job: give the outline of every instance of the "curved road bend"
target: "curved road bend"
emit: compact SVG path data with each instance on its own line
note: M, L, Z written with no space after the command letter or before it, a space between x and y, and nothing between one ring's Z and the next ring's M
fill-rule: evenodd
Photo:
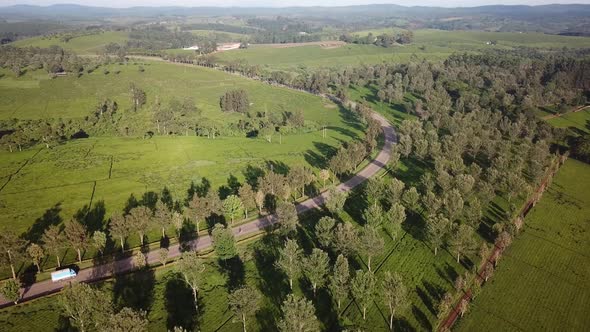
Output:
M395 140L394 130L390 123L380 114L373 112L372 117L380 122L384 136L384 145L377 157L368 165L349 180L336 186L338 191L349 191L377 173L386 165L390 158L392 145ZM128 272L134 269L131 257L104 264L80 270L75 280L82 282L93 282L109 278L116 274ZM46 280L31 285L21 289L21 302L44 296L58 291L70 281L54 282ZM268 215L239 226L233 228L233 236L240 237L254 234L271 225L276 224L276 216ZM300 203L296 207L298 214L320 207L328 196L328 192L324 193ZM213 244L210 236L204 235L188 243L193 249L198 251L208 248ZM148 264L155 264L159 262L159 256L157 250L146 253ZM180 246L176 244L169 247L169 258L174 258L181 255ZM9 306L13 303L0 298L0 309Z

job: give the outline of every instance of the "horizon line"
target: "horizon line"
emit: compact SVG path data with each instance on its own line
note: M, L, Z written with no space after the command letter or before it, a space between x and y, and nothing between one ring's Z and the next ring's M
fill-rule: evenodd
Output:
M417 5L411 6L392 3L351 4L349 5L308 5L286 6L239 6L234 5L226 6L219 5L199 6L167 5L141 5L125 7L100 6L96 5L90 5L75 3L58 3L45 5L41 5L24 3L9 5L0 5L0 8L7 8L21 6L25 6L42 8L46 8L58 6L73 6L95 8L120 9L147 8L211 8L262 9L276 9L299 8L336 8L357 7L380 6L394 6L408 8L434 8L451 9L472 8L495 7L534 7L557 6L568 6L577 5L590 6L590 4L586 3L573 2L571 3L555 3L531 5L529 4L490 4L471 6L439 6Z

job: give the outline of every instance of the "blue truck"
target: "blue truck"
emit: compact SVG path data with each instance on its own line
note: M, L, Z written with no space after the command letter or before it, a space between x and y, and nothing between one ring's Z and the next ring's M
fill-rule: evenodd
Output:
M77 273L72 269L67 268L69 269L65 269L54 272L51 273L51 278L53 282L55 282L65 280L76 277Z

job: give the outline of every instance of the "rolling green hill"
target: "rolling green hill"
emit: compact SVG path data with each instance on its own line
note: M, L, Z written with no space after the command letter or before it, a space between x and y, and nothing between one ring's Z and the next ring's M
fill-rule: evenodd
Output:
M124 44L127 40L127 33L121 32L109 31L105 32L77 37L73 38L67 42L60 40L60 37L37 37L20 40L13 43L11 45L19 47L27 47L29 46L45 48L54 45L60 46L64 49L83 55L90 54L97 54L102 52L102 48L107 44L114 43Z

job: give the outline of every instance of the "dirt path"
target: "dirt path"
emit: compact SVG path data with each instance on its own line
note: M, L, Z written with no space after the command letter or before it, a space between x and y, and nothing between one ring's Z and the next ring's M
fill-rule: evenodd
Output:
M590 105L586 105L586 106L579 107L571 111L565 113L549 115L543 117L542 119L544 120L548 120L561 117L569 114L572 113L580 112L581 111L590 108Z
M372 117L380 122L384 136L384 144L380 152L374 160L349 180L337 186L337 190L345 192L354 188L376 174L386 166L390 158L392 146L395 142L395 130L386 118L373 111ZM106 264L80 270L75 280L81 282L94 282L106 279L118 274L129 272L135 269L132 260L132 256ZM33 284L21 289L22 297L20 303L57 292L66 285L69 281L53 283L50 279ZM234 236L239 239L248 237L258 233L267 227L277 222L275 215L267 215L232 229ZM307 200L296 205L298 214L320 207L329 196L327 191L315 197ZM210 248L212 244L211 236L204 235L188 243L193 250L198 251ZM152 250L146 254L148 264L159 264L159 250ZM169 246L169 258L178 258L181 254L179 244ZM0 298L0 308L11 306L12 302Z

